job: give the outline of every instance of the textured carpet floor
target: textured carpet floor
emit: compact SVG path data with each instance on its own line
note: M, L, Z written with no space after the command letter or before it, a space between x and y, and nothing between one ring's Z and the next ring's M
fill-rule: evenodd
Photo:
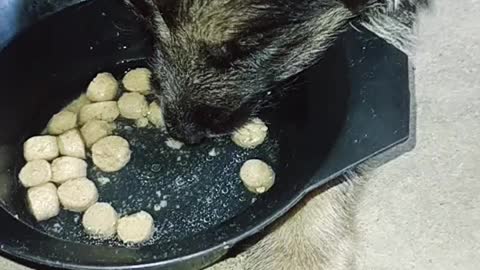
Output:
M432 12L421 17L419 43L416 59L416 91L418 106L417 145L414 151L382 167L368 183L364 204L361 208L361 270L405 270L409 269L436 270L472 270L480 268L480 190L480 1L474 0L453 1L449 0L435 0L435 7Z

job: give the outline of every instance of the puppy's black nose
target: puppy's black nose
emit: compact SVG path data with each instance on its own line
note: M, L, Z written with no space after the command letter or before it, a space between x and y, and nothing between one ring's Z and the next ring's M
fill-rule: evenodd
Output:
M206 133L203 129L199 128L190 125L188 126L178 126L169 128L167 127L169 135L175 139L180 141L186 144L191 144L189 145L197 144L201 143L206 137Z

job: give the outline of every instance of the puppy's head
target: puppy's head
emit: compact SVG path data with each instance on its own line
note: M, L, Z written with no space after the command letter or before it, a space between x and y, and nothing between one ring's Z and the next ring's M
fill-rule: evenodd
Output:
M203 138L229 133L242 124L253 114L255 114L265 101L264 94L269 88L264 77L258 74L258 70L247 61L236 58L230 50L236 50L232 48L226 48L224 44L213 44L188 37L187 33L171 32L171 40L159 42L155 57L152 62L155 91L161 102L167 129L170 135L188 143L197 143Z
M136 11L147 23L155 41L155 54L152 61L155 91L164 109L164 116L168 132L174 137L187 143L196 143L207 137L229 133L241 125L269 101L270 97L279 91L272 91L276 83L300 72L316 55L311 46L322 48L322 40L315 40L314 25L308 25L309 20L318 14L312 10L327 9L330 7L312 7L304 0L297 4L293 1L229 0L182 0L178 1L130 0Z

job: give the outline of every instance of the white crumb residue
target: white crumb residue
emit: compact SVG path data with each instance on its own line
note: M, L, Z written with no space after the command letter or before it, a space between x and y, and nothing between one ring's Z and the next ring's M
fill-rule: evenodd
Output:
M99 177L98 179L97 177L97 182L102 186L108 184L111 180L109 178L105 177Z
M177 161L181 161L181 156L178 156L177 159Z
M55 223L53 226L53 231L57 233L60 233L63 229L62 225L58 223Z
M80 216L78 215L77 214L74 218L74 222L77 223L78 223L79 219L80 221Z
M162 200L159 205L162 209L163 208L167 207L168 204L166 200Z
M218 155L219 154L217 150L215 149L217 148L213 148L209 151L208 155L212 157L214 157Z
M162 208L161 204L155 204L154 207L154 211L160 211Z
M156 191L156 195L160 198L162 194L161 195L161 191Z
M171 138L170 138L166 140L165 143L167 146L173 149L177 149L177 150L182 148L184 144L182 142L175 140Z

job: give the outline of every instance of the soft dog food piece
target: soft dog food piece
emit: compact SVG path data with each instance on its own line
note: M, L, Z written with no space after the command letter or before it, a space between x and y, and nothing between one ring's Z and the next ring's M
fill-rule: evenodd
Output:
M118 136L109 136L101 139L92 146L92 159L94 164L101 170L105 172L114 172L119 170L123 168L129 161L131 156L131 152L128 141Z
M135 122L136 126L139 128L144 128L148 126L149 122L149 120L145 117L144 117L137 119Z
M120 114L117 103L116 101L106 101L102 102L94 103L86 105L80 110L79 117L79 123L82 125L88 121L94 119L99 120L103 120L109 122L113 122Z
M69 111L61 111L53 116L50 120L47 126L47 130L49 134L54 135L58 135L76 127L77 123L77 114L73 112Z
M82 127L80 131L87 147L89 148L95 143L99 140L107 136L112 134L114 128L114 124L101 120L90 120Z
M251 149L256 147L262 143L263 143L267 135L268 128L262 120L258 118L254 118L248 123L239 129L234 132L231 137L234 143L243 148Z
M82 222L85 232L94 238L103 239L107 239L111 238L116 234L118 215L114 208L108 203L98 202L89 207L83 215Z
M154 223L153 219L151 215L144 211L139 212L128 216L123 217L118 220L117 233L120 240L126 243L132 243L132 244L145 242L151 238L153 234L154 230Z
M69 210L75 212L82 212L89 208L92 205L97 202L98 198L98 192L96 187L94 183L88 179L83 177L67 181L59 186L57 192L60 202L66 210Z
M151 74L150 70L149 70L145 68L136 68L126 73L122 80L122 82L126 90L134 92L138 92L143 94L147 94L150 91L151 87L150 82Z
M157 103L158 102L151 102L149 106L149 109L147 117L148 119L155 127L165 129L165 125L162 111L160 107Z
M78 158L72 157L68 157L60 157L56 159L52 162L52 182L58 183L62 183L68 180L79 178L86 177L87 171L87 163L83 160Z
M60 206L57 194L57 189L54 184L50 183L45 183L45 184L28 189L27 194L27 201L31 212L37 221L41 221L49 219L57 215L60 210Z
M30 138L24 143L23 148L24 152L24 156L27 161L37 160L41 159L46 160L52 160L59 156L59 151L57 143L57 138L54 136L46 135L44 136L35 136Z
M138 119L147 116L148 112L148 104L144 96L138 93L124 93L118 101L118 106L121 116L128 119Z
M73 112L78 114L82 108L86 105L90 104L91 102L87 97L85 93L82 93L78 98L74 100L65 107L65 110L68 111Z
M51 180L52 176L51 166L49 162L45 160L34 160L26 163L20 171L19 176L20 181L24 187L31 187L36 186L47 183Z
M118 83L111 73L104 72L96 75L96 76L90 83L87 88L86 96L87 96L89 100L96 102L107 101L111 101L116 97L118 90Z
M63 134L58 137L58 144L59 150L62 155L84 159L86 158L85 145L80 134L78 130L72 129Z
M255 193L263 193L269 190L273 186L275 178L275 174L273 170L269 165L262 161L257 159L252 159L245 162L242 166L240 170L240 177L242 181L248 190Z

